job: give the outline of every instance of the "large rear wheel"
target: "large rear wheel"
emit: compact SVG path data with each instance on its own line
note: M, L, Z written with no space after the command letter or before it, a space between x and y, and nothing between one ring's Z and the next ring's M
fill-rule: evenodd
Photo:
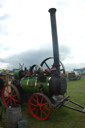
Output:
M35 118L41 120L46 120L49 116L50 115L52 106L51 103L50 99L45 95L41 93L36 93L32 94L33 95L29 98L28 103L28 108L31 115Z

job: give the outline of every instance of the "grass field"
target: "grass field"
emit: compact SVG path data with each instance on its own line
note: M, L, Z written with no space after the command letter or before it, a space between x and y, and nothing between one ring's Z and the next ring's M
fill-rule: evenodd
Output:
M33 118L29 113L26 102L25 104L22 105L22 111L23 119L28 120L28 128L85 128L85 114L72 110L71 110L67 108L62 107L56 110L54 109L53 108L50 116L47 120L43 121L38 120ZM71 100L72 100L79 103L80 104L84 106L85 106L85 78L80 79L82 80L72 81L67 81L67 94L65 95L69 95ZM3 118L0 122L0 126L3 126L4 128L4 116Z

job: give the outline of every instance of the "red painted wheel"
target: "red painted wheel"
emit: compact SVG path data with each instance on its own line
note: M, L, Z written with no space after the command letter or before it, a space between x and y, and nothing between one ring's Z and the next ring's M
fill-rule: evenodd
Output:
M20 95L17 88L13 85L5 85L2 90L2 100L4 104L5 108L6 107L10 105L15 105L19 103L20 101Z
M51 102L47 96L41 93L35 93L29 98L28 103L28 108L31 115L35 118L41 120L46 120L49 116L51 112L51 108L52 108Z

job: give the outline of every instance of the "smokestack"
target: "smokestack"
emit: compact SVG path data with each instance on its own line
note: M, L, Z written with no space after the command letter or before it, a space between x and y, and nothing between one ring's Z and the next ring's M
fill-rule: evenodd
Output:
M52 38L53 44L53 50L54 62L54 66L55 66L58 73L60 74L60 70L59 61L59 54L58 43L57 30L56 21L56 17L55 12L56 14L56 9L55 8L51 8L50 10L49 8L51 22Z

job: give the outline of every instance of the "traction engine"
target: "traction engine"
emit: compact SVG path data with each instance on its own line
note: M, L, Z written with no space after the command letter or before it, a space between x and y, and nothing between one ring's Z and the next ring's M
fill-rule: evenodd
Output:
M62 63L60 62L59 57L58 43L56 21L56 17L55 15L56 9L54 8L49 9L49 10L51 21L52 36L53 44L53 57L49 57L42 61L40 65L39 66L35 64L31 66L29 70L15 70L14 73L14 78L11 83L13 84L9 85L7 84L3 87L2 92L2 99L5 107L9 106L10 105L15 105L20 103L27 102L29 111L31 115L35 118L40 120L44 120L48 118L51 112L52 107L57 108L63 106L77 111L85 113L84 108L84 107L74 102L69 99L69 96L65 97L64 95L66 92L67 88L67 84L65 74L65 69ZM70 102L74 104L75 104L83 109L82 111L75 108L70 107L65 104Z

